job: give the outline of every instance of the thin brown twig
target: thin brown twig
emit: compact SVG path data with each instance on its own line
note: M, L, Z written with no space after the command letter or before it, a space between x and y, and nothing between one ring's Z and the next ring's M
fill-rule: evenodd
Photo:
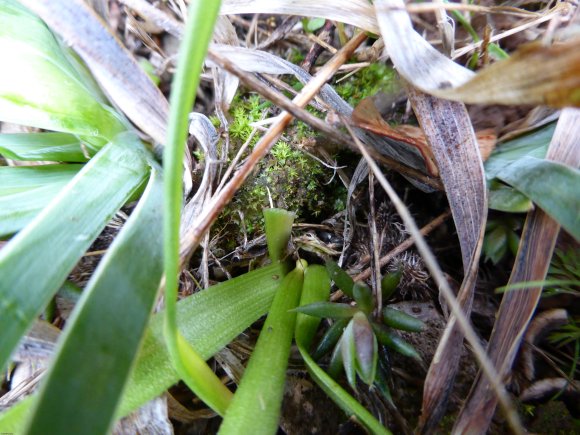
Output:
M185 241L187 246L180 258L185 263L199 244L201 239L224 208L230 201L257 164L267 153L294 117L290 112L284 112L279 118L268 130L256 145L244 164L234 175L228 183L212 200L208 206L203 210L194 223L189 240ZM355 36L331 58L322 70L307 83L293 101L298 106L304 106L334 74L338 67L348 60L354 51L366 38L365 33L360 33Z

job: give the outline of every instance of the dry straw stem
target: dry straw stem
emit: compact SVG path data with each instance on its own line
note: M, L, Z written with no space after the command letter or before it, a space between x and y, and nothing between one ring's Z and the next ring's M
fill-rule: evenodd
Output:
M509 373L523 335L533 315L541 294L541 287L533 287L515 291L509 291L504 294L488 347L489 355L502 379ZM512 273L508 285L523 282L544 280L546 275L560 226L543 211L537 208L528 214ZM489 391L489 382L479 375L457 420L454 431L460 433L484 433L489 425L495 409L496 401ZM572 167L580 167L580 149L577 145L577 133L580 120L580 110L568 108L563 111L548 150L547 159L561 162Z
M472 347L473 352L481 367L483 372L488 379L498 398L513 431L518 434L524 433L519 417L501 382L498 374L481 345L478 337L462 310L442 272L435 258L416 225L408 209L398 196L364 146L352 133L352 129L347 126L354 140L377 179L395 206L407 229L415 240L416 245L424 260L426 265L451 309L467 340Z
M267 153L293 118L290 113L284 112L265 134L256 145L244 164L234 175L225 187L213 198L211 202L201 213L194 223L189 240L185 241L189 247L188 257L196 249L200 242L202 237L222 210L226 206L257 164ZM366 35L360 33L351 39L317 74L311 81L307 83L299 94L294 98L293 103L303 107L312 99L323 85L331 78L334 73L352 54L357 47L366 39Z

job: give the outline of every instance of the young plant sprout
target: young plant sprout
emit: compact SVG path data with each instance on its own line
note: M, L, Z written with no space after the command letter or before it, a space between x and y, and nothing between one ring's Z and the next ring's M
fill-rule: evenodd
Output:
M425 326L422 321L401 311L388 307L383 308L379 320L373 316L376 305L371 289L363 282L354 282L350 276L334 262L329 260L326 265L328 275L342 291L356 302L355 306L345 303L317 302L301 306L294 311L320 318L332 318L334 322L321 339L313 353L314 359L319 359L332 350L328 369L328 373L335 378L344 370L351 388L356 389L356 376L371 387L377 380L377 368L379 356L379 343L405 356L421 361L419 353L408 343L399 336L395 330L414 332L421 332ZM400 282L401 272L397 272L384 276L381 283L384 301L391 296Z

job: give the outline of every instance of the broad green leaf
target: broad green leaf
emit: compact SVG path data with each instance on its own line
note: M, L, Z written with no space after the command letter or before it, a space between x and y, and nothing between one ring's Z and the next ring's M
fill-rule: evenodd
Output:
M0 237L14 233L20 230L32 220L46 205L50 203L53 199L76 174L81 169L83 165L44 165L42 166L12 167L0 167Z
M124 134L101 150L73 179L47 207L25 228L12 239L0 252L0 287L2 315L0 319L0 367L4 367L16 344L64 281L79 259L115 213L140 186L146 178L149 170L146 160L146 151L138 140L132 135Z
M219 431L220 434L273 434L277 432L282 401L289 355L295 327L296 313L289 311L299 303L303 284L305 261L299 260L295 269L286 275L277 291L268 315L240 384L228 409Z
M34 189L55 183L60 184L69 182L79 171L83 165L56 165L28 166L6 167L0 167L0 197Z
M323 336L316 348L312 354L312 357L316 360L318 360L327 353L335 346L342 334L350 319L348 318L337 320L331 325Z
M43 208L47 206L66 185L66 182L57 182L38 188L0 197L0 237L12 234L17 232L23 228L29 223L40 213Z
M525 156L530 156L540 158L544 158L556 127L556 123L552 123L537 130L531 133L503 143L498 145L497 147L484 164L487 181L493 179L506 167L516 161Z
M345 329L338 345L341 351L344 369L349 385L356 391L356 350L355 339L353 329L353 318L351 320Z
M387 301L391 297L398 287L401 279L402 273L401 269L396 271L397 272L390 273L384 276L381 281L381 289L383 301Z
M565 229L578 240L580 240L580 196L579 192L580 180L580 170L552 161L527 156L504 168L496 177L511 185L527 196L560 224Z
M354 284L353 289L353 296L357 304L358 308L368 315L374 310L375 305L371 288L365 283L360 281Z
M115 411L138 350L140 342L154 303L162 273L162 180L158 171L153 170L149 185L137 207L103 258L84 291L67 325L60 345L37 402L37 406L27 433L45 434L48 427L53 433L70 433L97 434L106 433L112 423Z
M275 292L279 285L283 268L279 263L261 268L197 293L176 303L179 324L183 327L183 336L198 352L203 358L208 359L246 329L269 309ZM147 330L133 371L116 414L117 418L123 417L159 395L180 379L169 358L163 335L164 310L154 315ZM22 433L26 418L30 415L32 402L31 398L18 403L0 416L0 432Z
M0 70L0 120L52 130L71 133L84 137L91 148L97 150L117 134L127 129L127 125L113 109L99 101L100 96L87 84L87 76L80 73L71 56L66 54L63 47L55 38L43 22L15 1L5 0L0 5L0 49L3 59L3 66Z
M529 211L532 206L532 201L524 195L515 189L496 180L493 180L488 183L489 189L489 208L491 209L513 213L521 213Z
M83 153L81 142L76 136L66 133L36 133L4 134L0 135L0 154L7 158L17 160L44 161L67 162L84 162L88 160Z

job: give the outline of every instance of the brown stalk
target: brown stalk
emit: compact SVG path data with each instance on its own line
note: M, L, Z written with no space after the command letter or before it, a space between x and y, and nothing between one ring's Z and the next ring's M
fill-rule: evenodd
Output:
M205 233L222 210L226 206L257 164L267 153L294 117L290 112L284 112L268 130L256 145L244 164L235 174L232 178L201 213L194 223L189 240L185 241L187 247L180 254L182 261L186 260L197 247ZM334 56L328 62L312 79L292 101L297 105L303 107L314 97L319 90L332 76L339 66L348 60L354 51L366 38L365 33L360 33L354 37Z

